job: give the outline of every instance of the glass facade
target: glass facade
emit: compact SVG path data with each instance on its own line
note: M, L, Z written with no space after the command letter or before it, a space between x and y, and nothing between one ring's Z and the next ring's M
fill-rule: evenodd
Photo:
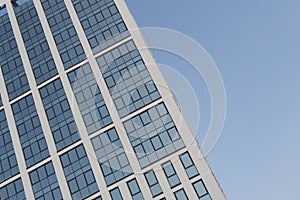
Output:
M32 1L28 1L28 2L17 8L13 10L15 10L16 15L18 23L29 59L37 84L41 84L43 82L56 75L57 73L56 67L51 53L41 24L35 8Z
M62 196L61 191L59 187L55 172L53 166L52 162L50 162L33 171L29 174L35 198L36 199L49 199L58 200L62 199Z
M86 58L84 51L74 27L64 1L58 0L52 0L50 1L46 0L42 0L41 2L48 22L59 53L65 69L67 69L77 64L82 61Z
M73 199L83 199L99 191L96 181L87 156L84 148L83 145L81 145L77 147L64 154L60 157L61 161L71 194Z
M152 102L160 98L160 95L155 85L152 80L148 71L133 41L130 41L101 56L97 58L97 61L106 83L112 97L119 113L120 117L123 117Z
M143 168L177 151L185 146L178 132L172 119L163 103L161 103L140 114L125 122L124 123L128 136L141 166Z
M48 157L49 157L49 153L46 141L44 135L37 112L35 106L32 95L29 95L13 104L12 108L14 115L14 117L23 151L26 162L27 167L30 167Z
M25 191L24 193L23 185L21 179L18 179L8 184L3 187L0 188L0 193L1 199L19 200L26 200Z
M10 100L15 98L28 91L29 91L29 84L26 76L24 67L19 52L10 21L7 14L0 17L0 25L1 23L0 30L0 64L6 87Z
M73 115L60 79L57 79L40 89L40 93L48 119L49 124L55 141L56 147L58 151L72 144L80 139L79 132L78 134L77 126L74 120Z
M121 16L113 0L102 0L98 1L92 0L72 0L73 4L86 36L89 42L90 46L94 53L96 53L116 43L124 38L129 36L126 25L125 25Z
M205 185L199 172L199 163L191 157L190 149L184 143L192 133L180 132L177 116L170 115L174 105L164 101L164 92L159 89L155 82L159 77L152 73L142 51L138 47L140 41L130 34L131 20L125 19L127 7L122 7L123 1L103 0L78 0L64 1L54 0L48 1L18 0L16 1L6 1L7 5L0 5L0 146L0 199L56 199L92 199L96 200L109 199L115 200L130 199L136 200L151 199L174 199L183 200L192 197L193 199L210 200L215 196L209 194L210 186ZM191 194L184 190L182 177L190 180Z
M4 110L1 110L0 113L0 164L0 183L1 183L5 180L10 178L18 173L19 171L15 154L10 134Z
M93 133L106 126L112 123L112 120L109 113L95 78L92 72L91 68L89 64L86 64L68 73L68 77L70 82L78 105L85 123L85 125L89 134Z
M111 185L132 174L132 169L127 158L126 153L123 148L122 144L119 138L118 134L114 128L113 128L97 136L92 139L92 143L98 160L100 166L106 182L107 186Z

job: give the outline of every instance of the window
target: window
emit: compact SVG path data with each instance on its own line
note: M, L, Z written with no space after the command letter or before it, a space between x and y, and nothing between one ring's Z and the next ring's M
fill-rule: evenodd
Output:
M199 173L190 156L188 152L185 153L181 155L180 154L180 159L182 164L184 167L188 177L190 178L188 179L191 179L196 176L200 174Z
M163 158L184 147L184 144L178 132L172 119L163 103L161 103L153 107L148 110L141 113L131 119L124 122L124 125L130 141L137 157L139 161L140 166L143 168Z
M82 116L89 134L93 133L98 130L112 123L112 121L97 83L89 64L86 64L68 73L68 77L70 82L77 102Z
M155 197L161 194L162 194L162 190L160 185L153 170L149 171L144 174L149 187L153 198L154 197Z
M198 181L194 183L193 182L193 186L196 192L199 199L202 200L211 200L211 199L204 184L202 180L200 180Z
M48 162L48 163L40 167L33 171L29 174L35 198L36 199L47 199L60 200L62 199L62 195L60 190L55 172L53 166L52 162Z
M86 198L99 191L98 187L96 182L87 156L84 148L83 145L80 145L75 148L71 150L64 154L60 157L66 178L72 197L72 199L82 199Z
M46 158L49 157L49 153L44 135L36 109L34 103L32 95L29 95L13 104L12 108L19 136L27 166L28 168L36 164Z
M46 0L42 0L41 2L46 15L47 20L49 24L51 30L65 69L67 69L83 61L86 57L82 46L66 7L64 1L58 0L52 0L50 1Z
M4 182L3 181L8 179L17 174L19 171L15 154L11 138L10 133L6 119L5 113L3 109L0 112L0 150L1 154L0 159L0 183Z
M112 200L123 200L122 196L120 192L119 188L116 188L112 190L111 189L110 193Z
M131 196L133 200L143 200L144 198L142 193L140 189L136 180L137 179L132 179L132 180L127 182L127 185L129 189Z
M129 36L129 33L115 4L113 0L100 1L82 0L71 0L74 6L84 31L91 47L94 53L100 52L102 50L116 43Z
M15 9L17 19L20 29L25 46L27 51L28 57L36 79L38 85L54 76L58 73L53 58L43 30L34 5L32 1L28 1L27 3Z
M48 119L49 124L54 138L57 150L59 151L68 146L74 143L80 139L80 137L74 120L73 115L60 79L57 79L40 89L40 92L43 103Z
M10 22L7 14L0 17L0 24L1 22L0 31L0 66L2 70L7 91L9 96L9 101L21 95L26 92L30 89L21 58L19 52Z
M22 200L26 200L25 191L24 193L23 185L21 179L18 179L0 188L0 195L1 199L11 199Z
M134 41L130 41L101 56L97 58L97 61L104 78L107 86L117 108L119 115L123 117L156 100L160 98L160 95L155 85L152 80L150 75L138 51L133 42Z
M176 198L176 200L188 200L188 198L183 188L175 192L174 193L174 194Z
M170 162L172 161L168 161L168 162L162 165L164 172L168 180L170 187L173 188L178 185L181 184L181 183L175 170L172 163Z
M120 180L132 174L132 169L126 155L121 142L115 129L113 128L93 138L92 141L93 147L95 151L96 155L107 185L108 186L119 181Z

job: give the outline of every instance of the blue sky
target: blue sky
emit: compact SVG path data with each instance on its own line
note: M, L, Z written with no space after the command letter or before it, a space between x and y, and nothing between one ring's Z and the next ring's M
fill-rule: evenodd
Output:
M300 69L300 2L296 0L251 0L206 1L200 0L181 1L175 0L154 0L148 1L126 0L132 13L140 27L147 27L151 26L169 28L182 32L193 38L206 49L217 65L222 75L227 95L227 116L222 135L216 146L207 158L228 199L233 200L299 199L300 162ZM201 123L200 130L197 138L201 141L202 137L201 133L206 130L209 117L209 99L202 80L193 76L193 72L189 70L188 64L171 55L157 51L153 51L158 62L173 67L184 75L195 88L200 104ZM178 101L183 103L184 110L190 111L187 97L178 95ZM167 75L167 79L171 87L178 91L178 83Z

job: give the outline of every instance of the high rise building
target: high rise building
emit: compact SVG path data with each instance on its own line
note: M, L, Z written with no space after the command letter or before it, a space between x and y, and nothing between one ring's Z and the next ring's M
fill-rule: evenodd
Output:
M182 116L157 66L140 33L134 31L137 27L124 1L114 0L0 0L0 86L0 199L101 199L105 200L178 199L224 200L225 197L200 150L197 143Z

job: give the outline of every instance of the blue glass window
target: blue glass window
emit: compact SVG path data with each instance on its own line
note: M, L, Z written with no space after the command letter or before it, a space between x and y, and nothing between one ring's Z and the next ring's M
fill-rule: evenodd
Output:
M163 103L161 103L124 122L124 125L130 141L138 159L141 166L143 168L181 149L185 146L178 132L172 119Z
M149 187L152 194L152 197L155 197L163 193L163 192L159 183L153 170L151 170L149 171L144 174Z
M117 133L115 129L113 128L93 138L92 142L97 158L105 179L107 186L108 186L132 174L132 169L127 158L127 157Z
M26 200L25 191L24 193L23 185L21 179L18 179L0 188L0 195L1 199L7 200L5 199L14 200Z
M123 117L139 109L160 98L160 95L155 85L152 80L150 75L133 41L130 41L97 58L97 61L111 95L117 108L119 115Z
M25 72L24 68L19 52L16 41L14 37L13 31L7 14L0 17L0 64L4 78L6 86L7 91L9 96L9 100L11 100L30 90L27 78Z
M181 183L177 174L174 168L172 163L170 162L172 161L168 161L168 162L162 165L164 172L168 180L170 187L173 188L180 184L181 184Z
M69 73L68 74L69 80L71 84L75 97L83 118L89 134L90 134L112 123L112 121L104 101L101 93L91 69L90 64L86 64Z
M11 138L10 133L6 119L5 113L4 110L1 110L0 113L0 162L0 183L4 181L17 174L19 171L15 154Z
M64 154L60 157L66 178L72 197L72 199L82 199L86 198L99 191L98 187L96 182L87 156L84 148L83 145L80 145L75 148Z
M144 198L139 186L138 185L137 181L135 180L137 179L133 179L129 181L128 180L127 185L128 186L132 199L135 200L144 200Z
M198 181L194 183L193 182L193 186L197 195L200 200L211 200L211 199L204 184L202 180L200 180Z
M123 200L121 193L118 187L110 191L110 193L112 200Z
M56 67L48 44L43 30L38 16L36 10L32 1L28 1L28 2L14 9L16 14L17 19L20 29L25 46L27 51L28 57L36 79L37 85L49 79L57 74Z
M80 139L76 124L74 120L73 115L61 82L59 78L40 89L40 92L44 106L48 119L49 124L54 137L55 143L58 151L59 151L68 146L74 143Z
M184 167L187 174L189 178L190 179L191 179L196 176L200 174L199 173L195 165L194 164L194 163L188 152L183 153L185 154L180 155L180 158L181 162Z
M129 36L129 33L115 4L113 0L101 0L97 1L93 0L72 0L74 6L82 26L91 47L94 53L96 53L120 41L124 38Z
M58 49L60 55L64 65L64 68L67 69L83 61L86 57L84 51L69 14L65 5L64 1L58 0L50 0L52 1L45 0L41 0L42 5L53 36Z
M186 194L186 193L183 188L175 192L174 191L175 198L176 196L176 200L189 200Z
M49 157L49 153L46 142L37 112L34 103L32 95L29 95L13 104L12 108L20 140L22 146L23 152L26 162L27 167L30 167L48 157Z
M61 200L62 198L61 190L60 190L56 175L53 166L52 162L48 162L48 163L40 167L33 171L29 174L35 198L36 199L43 199L47 200L48 199L57 200Z

